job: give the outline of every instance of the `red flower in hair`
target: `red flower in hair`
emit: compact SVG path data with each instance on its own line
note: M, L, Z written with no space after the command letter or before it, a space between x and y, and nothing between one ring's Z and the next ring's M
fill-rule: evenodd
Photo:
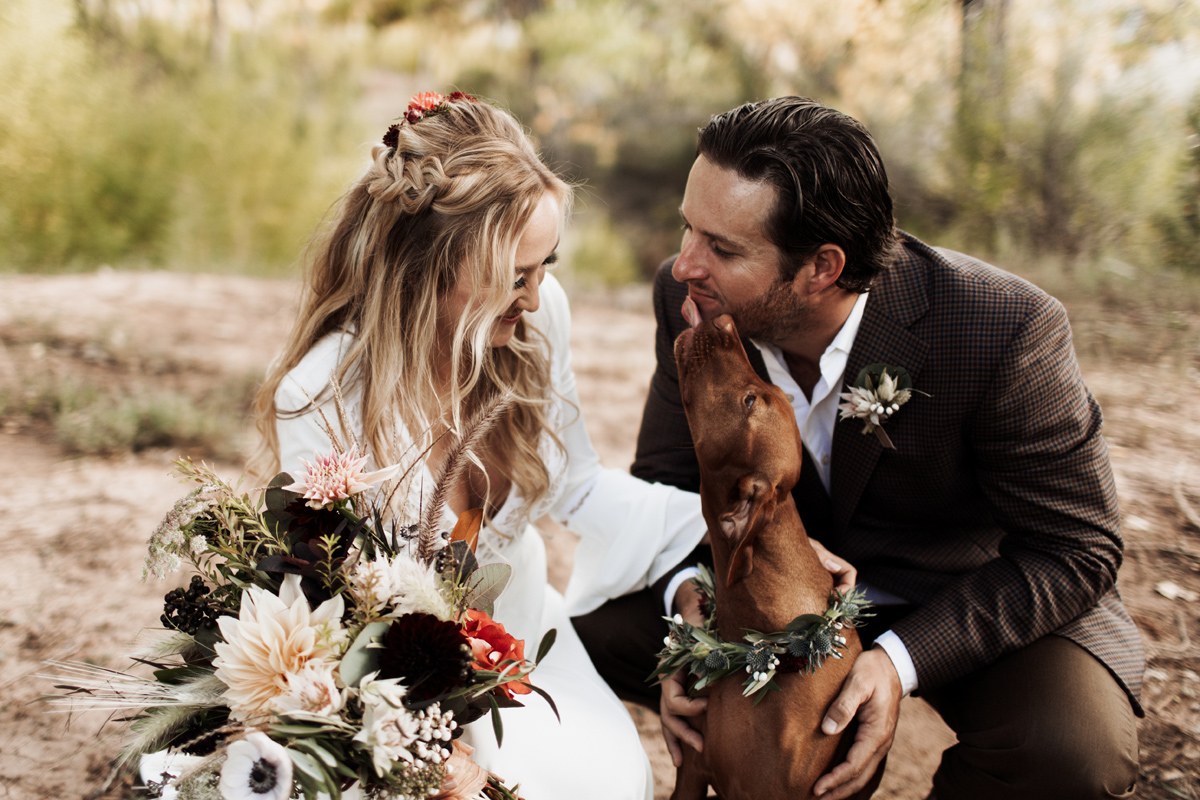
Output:
M435 92L422 92L414 96L410 101L408 107L410 111L415 110L419 110L425 112L433 111L446 101L445 96Z
M459 91L455 91L448 96L444 96L436 92L424 92L416 94L410 101L404 114L399 118L402 124L406 122L411 125L416 123L428 116L432 116L449 110L449 103L462 101L477 102L476 98ZM384 145L395 150L398 144L398 125L393 125L388 130L383 139Z
M473 668L498 671L498 665L506 661L524 661L524 642L507 633L502 624L493 620L485 612L469 608L463 616L462 631L467 637L474 659ZM496 692L501 693L510 698L515 694L528 694L532 691L528 685L528 677L512 680L497 687Z

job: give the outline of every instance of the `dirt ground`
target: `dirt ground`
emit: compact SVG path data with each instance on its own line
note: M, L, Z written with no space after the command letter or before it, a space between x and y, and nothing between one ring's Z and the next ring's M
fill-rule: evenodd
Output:
M125 653L143 628L155 625L167 585L139 582L146 538L183 489L168 473L176 449L145 449L134 455L72 457L50 422L31 409L46 381L133 391L166 390L194 397L246 385L247 376L260 375L287 332L295 287L287 282L197 275L104 272L90 275L54 277L0 276L0 533L0 798L123 798L135 796L130 779L113 771L117 729L101 715L54 715L37 699L52 686L36 676L46 660L82 660L119 669L126 667ZM1084 375L1106 411L1106 430L1123 511L1127 550L1119 587L1144 636L1150 658L1144 697L1148 715L1140 724L1142 768L1139 797L1200 797L1200 521L1200 459L1200 419L1185 405L1196 398L1199 319L1183 320L1180 336L1191 337L1181 366L1178 349L1126 363L1083 359ZM644 291L601 297L574 290L573 358L588 427L606 465L626 466L631 459L641 405L653 362L653 324ZM896 742L878 798L924 798L940 754L955 738L926 704L905 700ZM655 768L659 798L668 796L674 779L654 714L631 707ZM550 537L552 582L564 584L575 544L570 534L557 530ZM250 437L243 424L241 437L223 452L246 452ZM228 460L218 466L231 478L240 473L240 465Z

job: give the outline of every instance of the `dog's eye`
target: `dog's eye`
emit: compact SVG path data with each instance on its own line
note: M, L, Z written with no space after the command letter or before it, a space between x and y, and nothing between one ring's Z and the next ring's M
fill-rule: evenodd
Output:
M745 396L743 402L745 407L747 411L751 411L753 408L757 399L755 394L750 393Z

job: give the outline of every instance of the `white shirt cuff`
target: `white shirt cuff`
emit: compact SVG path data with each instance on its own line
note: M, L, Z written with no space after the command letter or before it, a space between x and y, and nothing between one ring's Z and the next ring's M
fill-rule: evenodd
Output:
M664 593L664 604L666 611L666 616L673 616L673 604L676 592L683 582L699 575L699 570L695 567L689 567L681 570L672 577Z
M900 638L893 631L888 630L875 639L874 646L880 647L887 653L898 673L901 683L903 696L907 696L917 688L918 682L915 666L906 647Z

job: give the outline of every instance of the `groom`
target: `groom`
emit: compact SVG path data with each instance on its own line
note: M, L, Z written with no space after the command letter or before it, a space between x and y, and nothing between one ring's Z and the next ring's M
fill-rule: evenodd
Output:
M681 210L685 229L680 255L662 266L656 279L657 359L632 472L639 477L698 491L699 473L680 397L672 343L687 324L680 308L706 319L731 313L757 371L788 394L806 447L800 481L793 493L809 535L854 565L878 612L863 639L875 644L858 659L822 724L829 733L858 718L853 749L814 787L824 798L845 798L864 784L891 746L901 698L912 691L926 698L958 735L933 778L938 797L1130 797L1137 772L1136 729L1144 656L1139 636L1114 587L1122 551L1116 495L1101 427L1101 411L1081 379L1063 306L1031 284L962 254L931 247L894 227L886 173L870 134L854 119L805 98L785 97L740 107L714 118L702 131ZM663 611L697 614L685 564L650 589L613 600L574 621L601 673L627 698L655 707L661 701L644 682L666 630ZM893 377L906 374L915 392L871 433L862 418L838 419L839 394L861 385L864 368L880 365ZM674 755L680 738L694 746L701 738L683 719L704 707L668 681L661 699L665 735Z

